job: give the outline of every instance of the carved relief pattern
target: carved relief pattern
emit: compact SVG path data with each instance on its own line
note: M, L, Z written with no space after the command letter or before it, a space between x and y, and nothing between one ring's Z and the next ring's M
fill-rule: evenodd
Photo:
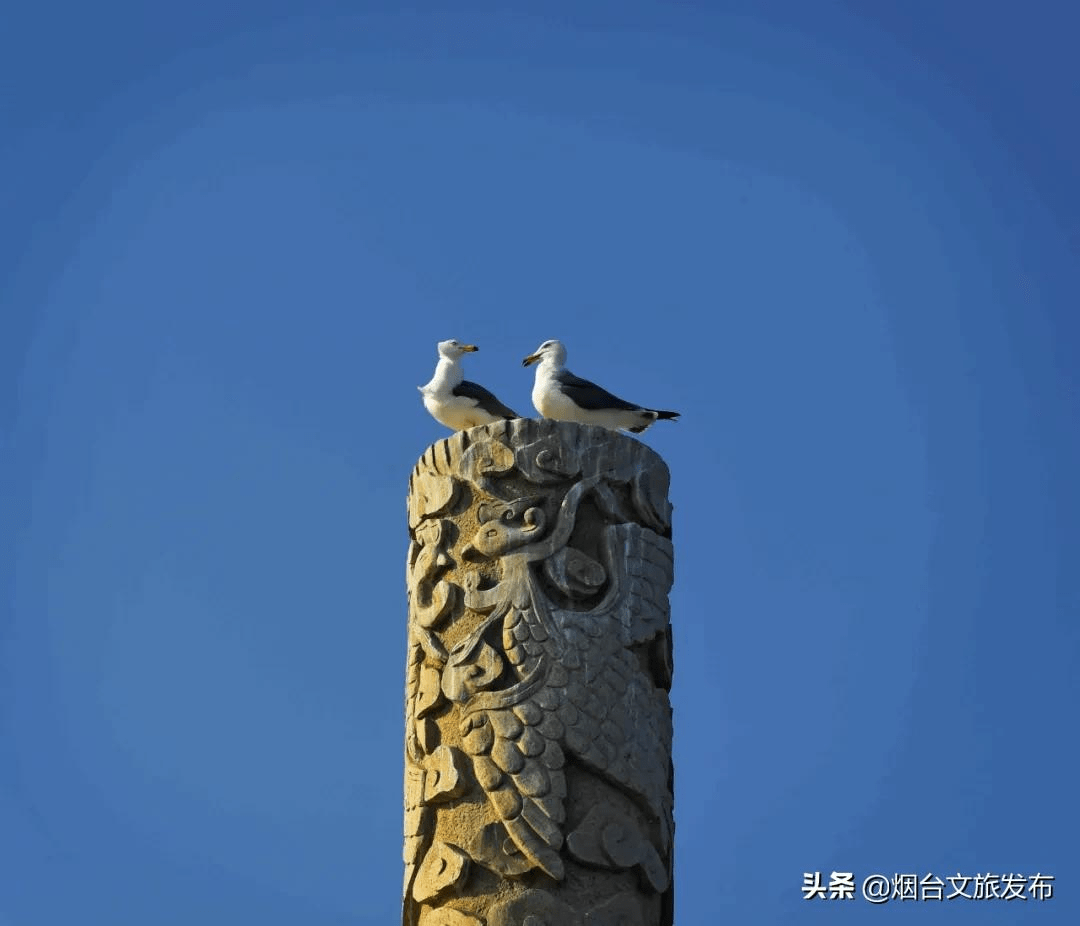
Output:
M672 914L671 645L668 598L673 572L667 468L658 455L631 437L572 423L518 419L458 433L429 447L410 478L408 578L410 608L406 692L404 925L465 924L472 926L671 926Z

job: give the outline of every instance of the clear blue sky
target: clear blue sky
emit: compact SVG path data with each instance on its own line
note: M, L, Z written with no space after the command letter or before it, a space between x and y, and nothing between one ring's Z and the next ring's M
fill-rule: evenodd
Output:
M531 410L523 356L549 337L566 341L571 368L634 400L683 412L643 436L670 463L675 517L677 924L898 921L929 923L1079 922L1078 761L1080 190L1076 5L1063 2L636 3L103 3L25 3L5 12L0 44L0 917L3 926L393 923L400 913L407 477L418 455L448 432L426 415L415 387L430 378L440 338L476 341L467 372L520 410ZM801 899L803 872L1055 874L1057 897L1040 905L982 901L886 905Z

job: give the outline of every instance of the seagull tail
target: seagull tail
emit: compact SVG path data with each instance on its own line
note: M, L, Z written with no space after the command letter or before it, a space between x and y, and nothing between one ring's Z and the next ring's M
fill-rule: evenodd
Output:
M680 417L680 413L672 411L654 410L656 415L656 420L676 420Z

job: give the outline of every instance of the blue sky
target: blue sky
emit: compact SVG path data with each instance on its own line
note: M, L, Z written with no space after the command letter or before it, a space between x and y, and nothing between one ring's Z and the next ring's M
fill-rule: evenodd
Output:
M570 368L633 400L683 412L643 436L670 464L675 520L676 923L863 922L866 901L803 901L803 872L1052 874L1059 878L1052 901L888 904L875 917L916 905L919 923L1076 922L1078 632L1080 233L1078 14L1069 3L638 3L460 4L192 3L162 7L106 0L98 4L23 4L0 30L0 582L0 924L387 924L400 914L407 478L417 457L447 431L426 415L415 387L430 378L440 338L477 342L467 372L517 409L532 411L522 357L548 337L567 343Z

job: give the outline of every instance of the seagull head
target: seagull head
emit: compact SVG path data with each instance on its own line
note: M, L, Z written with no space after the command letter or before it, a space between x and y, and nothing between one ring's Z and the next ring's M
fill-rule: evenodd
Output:
M559 367L565 363L566 355L566 349L559 340L547 340L532 354L522 360L522 366L528 366L538 361L545 361Z
M458 359L465 353L474 352L478 350L477 346L470 344L465 344L453 339L440 341L437 346L440 357L453 361Z

